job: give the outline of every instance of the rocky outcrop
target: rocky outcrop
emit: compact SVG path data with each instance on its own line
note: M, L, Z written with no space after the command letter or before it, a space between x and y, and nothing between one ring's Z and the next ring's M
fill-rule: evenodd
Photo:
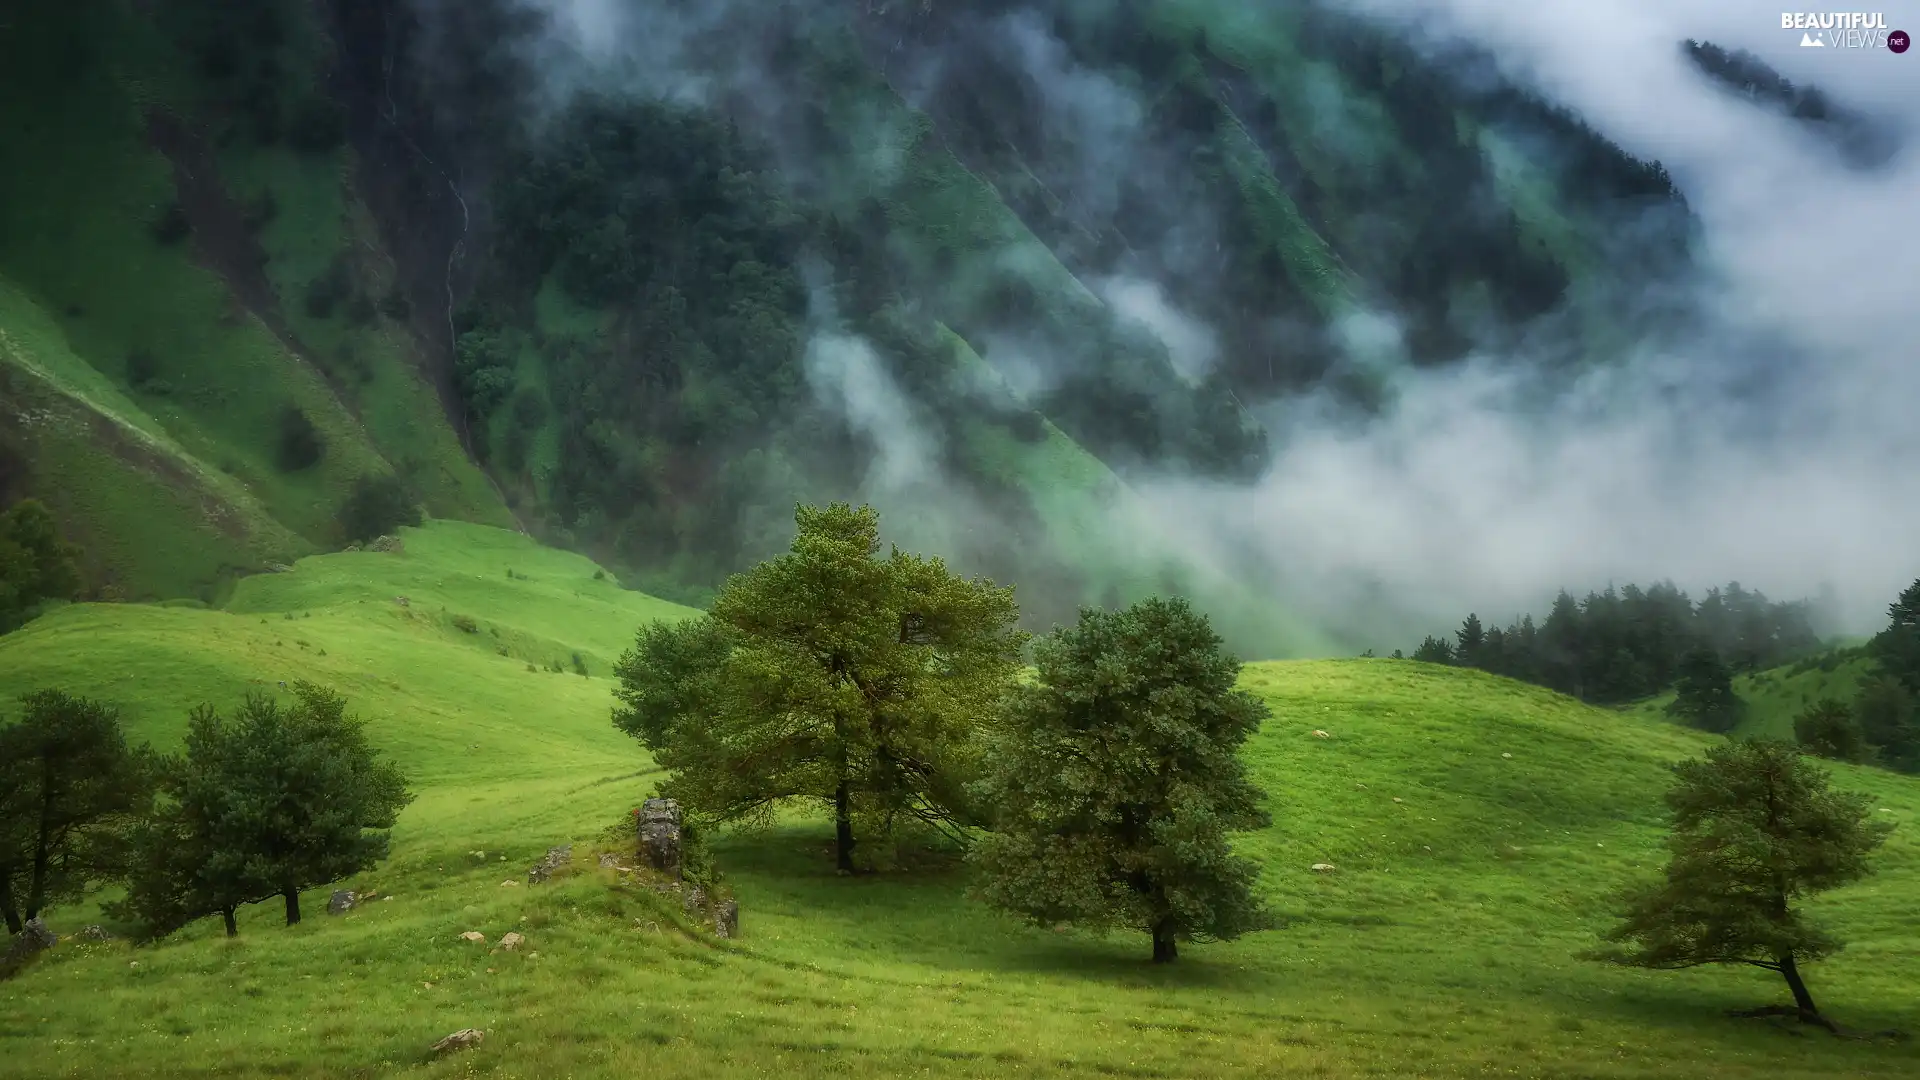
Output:
M673 878L679 878L682 872L681 813L676 799L650 798L644 803L638 816L638 836L640 853L652 869Z
M39 917L27 920L22 931L15 936L5 958L6 963L21 962L56 945L59 938L47 928Z
M356 893L350 890L336 890L331 894L327 909L327 913L331 915L343 914L355 907L358 900Z

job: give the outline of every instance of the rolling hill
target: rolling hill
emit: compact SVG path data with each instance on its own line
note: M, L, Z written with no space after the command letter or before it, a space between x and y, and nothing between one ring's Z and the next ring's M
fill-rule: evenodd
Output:
M118 703L139 735L169 745L191 706L310 677L341 689L380 745L411 773L420 798L400 816L391 862L347 884L392 898L284 928L270 904L244 913L237 941L206 921L153 948L66 942L0 990L0 1075L28 1077L834 1075L1157 1076L1904 1077L1920 1067L1913 1045L1807 1038L1722 1012L1781 997L1770 975L1737 971L1626 973L1573 959L1608 922L1607 895L1660 858L1663 766L1708 746L1708 738L1656 720L1614 713L1481 672L1392 660L1253 663L1242 678L1275 712L1246 751L1253 776L1269 793L1275 825L1244 842L1287 926L1230 944L1193 946L1171 969L1147 965L1145 939L1094 939L1021 927L965 900L962 876L940 862L864 879L834 876L824 824L796 817L767 832L723 837L716 852L742 903L742 937L725 943L686 928L652 896L624 889L580 853L575 872L544 886L502 886L554 843L592 844L648 791L650 762L610 725L607 665L644 620L685 617L689 610L620 588L592 563L503 530L439 521L403 532L404 552L309 555L285 573L246 577L223 605L84 604L61 608L0 641L0 695L53 685ZM1915 1026L1920 945L1907 903L1920 885L1920 780L1843 765L1837 783L1873 794L1877 812L1900 823L1872 879L1812 904L1851 944L1808 975L1824 1008L1854 1027ZM489 1032L480 1049L434 1062L425 1048L468 1025ZM457 936L524 932L525 951L494 954ZM89 903L49 915L63 934L97 919ZM555 673L578 653L589 674Z

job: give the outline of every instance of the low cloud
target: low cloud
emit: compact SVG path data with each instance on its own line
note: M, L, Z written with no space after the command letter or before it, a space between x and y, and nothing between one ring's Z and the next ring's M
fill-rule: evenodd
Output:
M1920 67L1885 52L1799 50L1799 35L1778 30L1777 15L1730 2L1631 0L1574 8L1501 0L1355 0L1349 7L1392 22L1436 49L1463 40L1491 51L1505 73L1565 102L1628 151L1665 162L1703 222L1700 329L1678 343L1644 342L1623 365L1594 373L1547 398L1527 354L1485 354L1454 370L1404 375L1379 418L1358 423L1323 400L1294 401L1273 416L1282 447L1273 470L1249 491L1167 480L1142 488L1169 543L1270 579L1282 600L1376 636L1382 648L1417 640L1420 631L1394 617L1370 620L1346 606L1367 592L1441 630L1473 608L1494 619L1541 608L1554 590L1669 577L1696 591L1734 578L1784 598L1833 584L1851 629L1872 629L1896 591L1920 573L1920 421L1920 357L1911 323L1920 305L1920 246L1905 235L1920 213L1920 162L1910 147L1879 171L1854 170L1796 123L1708 84L1679 51L1680 40L1699 37L1757 53L1797 81L1819 83L1850 104L1881 114L1918 99Z

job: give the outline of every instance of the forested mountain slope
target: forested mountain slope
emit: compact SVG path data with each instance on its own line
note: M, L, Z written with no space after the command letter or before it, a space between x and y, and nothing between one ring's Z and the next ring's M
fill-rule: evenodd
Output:
M1326 390L1362 409L1390 394L1397 370L1451 364L1489 343L1525 341L1540 364L1605 364L1624 338L1676 324L1692 226L1685 200L1658 164L1634 160L1568 114L1497 78L1483 58L1420 54L1367 24L1308 2L1246 6L1211 0L714 3L656 0L595 7L613 21L582 27L580 6L489 0L449 7L406 0L188 0L164 5L86 0L20 12L0 37L7 134L0 142L1 486L49 495L106 580L140 596L196 593L227 575L347 540L338 510L361 480L398 475L433 514L524 527L620 566L655 590L690 599L783 543L794 501L860 496L967 568L1018 581L1034 618L1169 588L1215 597L1225 627L1273 652L1317 646L1265 605L1131 531L1130 479L1172 472L1236 484L1285 459L1267 404ZM1376 332L1382 314L1405 325L1400 341Z

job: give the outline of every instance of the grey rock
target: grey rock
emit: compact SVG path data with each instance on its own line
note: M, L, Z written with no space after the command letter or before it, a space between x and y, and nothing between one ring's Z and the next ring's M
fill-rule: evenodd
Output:
M327 910L328 914L333 915L343 914L355 907L358 899L356 893L350 890L335 890L331 894Z
M436 1042L431 1050L436 1053L443 1053L471 1048L480 1044L484 1038L484 1032L478 1029L468 1028L453 1033Z
M98 924L94 924L85 927L74 936L78 940L92 942L106 942L114 939L114 935Z
M598 865L602 868L610 868L617 869L619 866L619 859L617 855L613 853L603 853L599 856Z
M400 538L393 536L381 536L367 546L367 550L381 553L404 554L404 544Z
M677 801L672 799L652 798L643 803L638 825L639 846L643 856L654 870L676 878L682 873L681 814Z
M563 845L549 849L546 855L529 870L528 878L530 885L549 881L554 870L569 863L571 858L571 845Z
M14 937L6 957L9 962L23 960L55 946L60 938L48 929L39 917L26 921L22 931Z
M726 939L737 938L739 933L738 924L738 902L729 898L715 905L714 925L717 936Z

